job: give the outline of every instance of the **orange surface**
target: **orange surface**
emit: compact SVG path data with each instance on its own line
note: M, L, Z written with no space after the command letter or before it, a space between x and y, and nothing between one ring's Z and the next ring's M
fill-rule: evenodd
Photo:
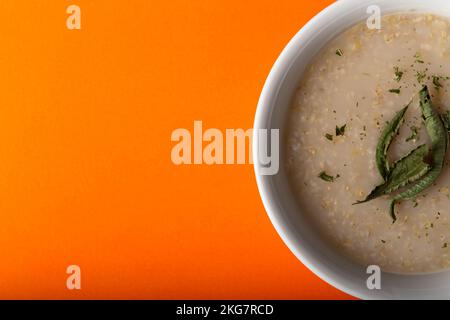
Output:
M205 128L251 128L259 95L268 72L283 47L304 23L333 0L272 1L136 0L130 1L92 0L1 0L0 5L0 134L0 214L0 298L173 298L300 299L349 297L317 278L298 261L282 242L267 218L259 197L251 165L195 166L174 166L170 159L172 130L183 127L191 129L195 120L203 120ZM66 290L66 267L71 264L80 265L82 272L82 291ZM78 4L82 11L82 31L66 29L66 6Z

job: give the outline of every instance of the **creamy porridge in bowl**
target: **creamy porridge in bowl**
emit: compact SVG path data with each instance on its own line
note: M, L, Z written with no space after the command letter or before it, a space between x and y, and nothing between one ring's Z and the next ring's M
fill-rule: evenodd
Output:
M310 21L292 40L276 62L266 82L259 102L254 129L279 129L280 133L280 171L274 175L264 175L258 150L260 141L255 130L254 162L258 186L266 211L280 236L294 254L310 269L324 280L342 290L360 298L393 299L450 298L450 152L448 148L450 119L450 2L442 0L423 1L419 0L339 0ZM366 21L370 14L368 8L379 7L381 14L381 29L368 28ZM367 285L372 271L378 268L381 272L381 285L375 288Z
M295 100L290 111L287 138L287 171L299 202L321 232L344 254L364 265L377 264L385 271L405 273L428 272L438 271L450 267L450 170L447 157L440 173L432 185L421 192L398 203L395 224L389 214L388 194L361 205L353 205L357 201L362 200L376 186L382 184L383 178L377 169L376 156L377 145L383 132L399 110L406 106L424 85L428 86L434 108L441 114L445 114L450 105L450 20L436 15L404 13L386 16L381 19L383 30L369 30L364 22L348 30L329 43L308 67L299 85ZM432 148L422 116L418 98L413 100L405 114L397 136L393 139L387 155L392 164L410 151L424 144Z

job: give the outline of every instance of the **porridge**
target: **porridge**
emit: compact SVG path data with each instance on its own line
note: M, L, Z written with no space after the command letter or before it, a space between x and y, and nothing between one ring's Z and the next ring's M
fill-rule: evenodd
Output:
M378 264L384 271L400 273L434 272L450 267L450 156L446 153L448 134L444 115L450 107L450 20L433 15L412 13L405 13L382 17L381 30L369 30L364 22L354 26L334 39L322 49L305 71L289 114L287 136L286 167L294 192L299 204L317 228L342 253L362 265ZM418 95L423 92L426 85L439 123L445 131L446 137L436 134L437 127L423 119L429 117L424 107L427 97ZM385 145L387 168L384 176L379 163L383 138L388 132L392 139ZM381 190L390 192L378 194L373 200L358 204L381 184ZM408 191L408 197L399 197L391 209L391 199ZM427 185L421 190L416 184ZM439 158L439 147L444 150Z

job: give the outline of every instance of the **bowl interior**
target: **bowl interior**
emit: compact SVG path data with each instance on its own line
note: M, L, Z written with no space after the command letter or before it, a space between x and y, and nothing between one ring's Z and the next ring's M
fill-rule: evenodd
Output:
M355 24L368 18L367 8L371 5L379 5L382 15L398 12L412 11L432 13L450 17L450 2L445 0L340 0L323 11L309 22L291 41L277 60L267 80L261 95L255 120L255 129L280 129L280 169L278 174L269 177L259 174L257 149L254 149L254 158L256 177L263 202L271 220L280 235L289 248L306 266L323 279L332 285L359 298L376 299L450 299L450 271L418 275L406 275L381 273L381 290L369 290L366 284L369 276L366 272L367 266L357 265L339 254L313 230L292 194L284 168L284 151L285 121L298 83L306 67L322 47L338 34Z

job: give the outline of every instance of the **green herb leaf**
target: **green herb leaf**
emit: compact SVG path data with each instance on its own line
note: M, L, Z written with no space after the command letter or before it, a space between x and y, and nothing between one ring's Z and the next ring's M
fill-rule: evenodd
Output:
M394 136L398 131L403 121L404 114L409 105L397 113L392 121L388 123L381 136L377 148L376 160L378 168L385 181L382 185L377 186L364 200L356 203L357 204L369 201L383 195L392 193L404 187L408 187L403 191L401 191L394 196L390 203L390 215L395 223L396 219L395 208L396 202L406 199L413 199L419 194L434 183L440 174L444 166L449 139L448 134L450 126L450 111L443 115L439 115L432 104L428 88L425 85L418 94L420 101L420 106L425 126L431 141L431 153L426 145L420 146L398 161L391 168L387 160L386 154Z
M326 139L331 140L329 141L333 141L333 135L328 133L326 134L325 135Z
M416 76L417 81L420 83L424 82L423 81L426 77L426 73L423 71L417 71Z
M426 173L430 171L431 166L424 161L425 156L428 154L428 148L426 144L423 144L395 163L385 183L376 187L364 200L357 203L363 203L393 192L423 177Z
M346 124L344 124L344 125L340 127L336 126L335 132L336 134L336 136L343 136L345 134Z
M428 89L425 85L419 93L420 105L426 129L431 141L431 169L427 174L408 189L395 196L391 204L390 216L395 216L395 202L400 200L413 198L434 183L440 174L445 163L445 158L448 146L448 132L442 121L440 116L434 108L432 104Z
M387 158L387 153L390 146L394 138L398 133L401 126L404 121L404 116L410 104L409 104L398 112L396 114L394 117L387 125L384 129L379 140L376 150L376 163L380 174L385 181L390 171L390 165Z
M337 54L335 55L342 56L343 56L344 53L343 52L341 49L337 49L335 53Z
M434 76L432 77L433 79L433 84L435 88L435 89L439 91L440 88L442 88L442 84L440 82L440 77L438 76Z
M417 63L419 63L423 64L424 62L421 57L420 53L416 53L414 56L415 60L416 58L415 62Z
M334 182L335 179L334 176L332 176L328 174L324 171L322 171L318 176L318 177L327 182Z
M404 72L400 71L399 67L394 67L395 79L398 82L402 79Z
M395 208L396 200L394 199L392 200L391 201L389 207L389 214L392 219L393 223L395 223L397 219L395 212Z
M400 89L390 89L389 92L391 93L400 94L401 90L400 92Z

